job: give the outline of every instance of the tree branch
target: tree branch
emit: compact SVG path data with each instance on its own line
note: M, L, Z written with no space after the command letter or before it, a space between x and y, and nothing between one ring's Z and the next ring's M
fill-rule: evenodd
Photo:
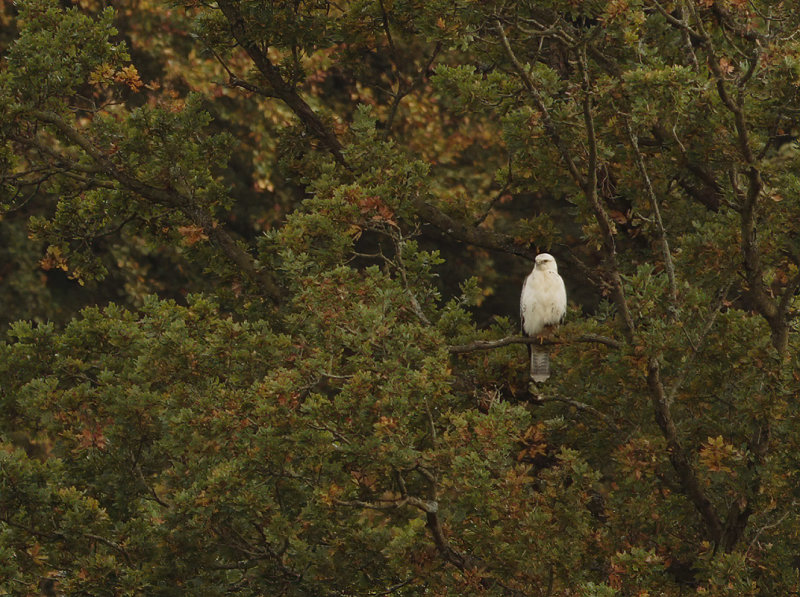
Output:
M670 301L673 308L670 318L673 322L677 311L677 290L675 278L675 273L667 236L656 196L641 152L630 122L630 118L626 113L623 117L628 138L634 153L635 160L653 210L655 221L661 240L664 265L669 282L670 292Z
M237 267L242 272L256 282L267 295L276 300L280 295L279 290L272 280L257 267L253 258L220 226L205 212L199 208L188 198L173 190L152 186L130 175L118 167L86 137L55 112L34 111L30 114L38 120L50 124L67 139L82 149L100 168L104 174L115 180L125 188L155 203L180 210L190 221L204 230L210 238Z
M601 419L611 428L615 431L620 431L620 428L616 424L611 417L599 410L585 403L575 400L558 396L542 396L535 394L534 395L538 404L549 402L560 402L576 408L577 410L586 412L591 414L595 417Z
M264 77L270 86L271 90L267 96L278 98L284 102L295 114L312 134L323 143L340 165L350 169L342 153L342 146L335 134L326 126L293 86L284 79L279 70L268 57L265 50L260 47L253 38L235 0L218 0L217 4L229 23L234 37L238 43L248 54L259 71Z
M494 232L479 226L472 226L456 220L428 203L418 195L412 200L416 212L421 218L434 226L450 237L474 246L495 250L524 257L532 261L535 257L535 251L528 246L519 244L512 236Z
M398 509L408 505L413 506L425 512L426 518L426 525L430 532L438 551L444 560L454 565L461 570L486 567L478 560L454 549L445 536L438 515L438 503L434 501L427 501L411 496L405 496L395 500L381 500L377 502L371 502L359 500L335 500L335 504L351 507L357 507L376 510L389 510Z
M400 498L388 500L379 500L374 502L359 500L335 500L335 504L352 507L358 507L375 510L387 510L398 509L408 505L415 507L427 513L438 513L438 503L435 501L430 501L422 500L412 496L406 495Z
M705 43L706 39L704 36L695 31L685 22L675 17L669 12L657 1L653 1L652 3L669 24L680 30L689 37L692 43L701 44Z
M622 283L619 265L617 259L616 247L612 225L599 199L597 191L597 176L598 152L594 121L591 104L591 84L589 78L585 48L581 48L577 62L581 74L583 91L582 106L587 137L588 151L587 178L583 190L594 212L596 220L601 230L607 260L609 265L612 288L616 298L615 302L623 321L623 330L628 341L632 343L635 331L633 320L629 310Z
M511 344L544 345L560 345L574 342L581 343L595 343L602 344L611 348L620 348L621 343L611 338L598 335L583 335L575 338L570 338L566 340L521 336L512 336L506 337L496 340L479 340L466 344L449 346L448 349L451 354L464 354L472 352L497 349Z
M740 227L741 237L741 248L745 273L748 284L748 296L754 308L764 317L771 329L773 346L781 355L788 349L788 323L776 304L771 299L763 278L763 265L757 237L757 223L756 208L764 185L759 167L751 146L746 116L744 108L744 87L756 68L760 55L760 50L756 47L750 60L748 70L738 83L738 94L735 100L728 92L726 82L710 37L705 31L700 18L696 15L699 30L708 49L708 66L714 78L718 96L733 117L739 151L747 167L746 175L748 182L748 187L742 198Z
M585 188L587 182L575 163L566 145L558 132L547 108L529 74L517 58L513 50L503 27L499 20L495 18L495 26L504 49L516 72L522 81L525 88L542 116L542 120L545 130L558 150L576 184L581 188Z
M429 59L423 67L416 75L410 84L405 83L399 76L399 70L396 63L395 68L398 72L398 80L397 89L393 94L393 99L385 122L384 139L390 136L392 127L401 102L405 97L417 88L423 83L435 60L441 50L442 45L441 41L436 43ZM387 23L387 36L389 35Z
M658 362L655 358L651 358L648 367L647 383L656 421L667 443L668 455L673 468L678 476L683 493L689 498L701 516L714 543L718 543L722 537L723 528L719 518L711 502L705 494L695 471L680 442L660 376L660 368Z
M692 355L686 355L680 369L676 375L672 385L667 395L666 401L668 406L672 404L677 394L685 380L692 365L698 362L696 358L705 339L713 326L719 313L720 308L724 302L732 282L730 282L719 292L717 301L713 308L700 333L698 341L692 344Z

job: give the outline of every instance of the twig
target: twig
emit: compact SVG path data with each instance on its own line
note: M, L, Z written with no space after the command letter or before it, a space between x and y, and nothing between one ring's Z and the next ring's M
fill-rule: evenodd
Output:
M690 38L692 43L702 44L707 40L704 36L695 31L683 20L676 18L669 12L657 1L653 1L652 3L669 24L683 31Z
M674 268L667 235L655 193L646 166L630 121L630 116L626 114L623 117L629 141L634 152L635 161L649 198L662 244L662 254L670 288L670 301L673 308L670 320L674 322L677 305L677 291Z
M591 89L585 47L580 50L577 62L582 80L583 97L581 102L586 130L588 148L587 177L583 190L594 212L595 219L601 231L607 260L610 267L610 273L612 288L615 295L615 302L622 318L624 325L624 332L628 341L633 344L635 326L627 302L623 286L618 262L613 229L608 215L600 202L597 191L597 181L598 151L592 106Z
M619 431L620 429L616 424L611 417L599 410L585 403L572 399L556 396L543 397L535 394L537 404L540 404L548 402L560 402L571 406L581 411L587 412L604 421L615 431Z
M82 533L82 536L103 544L111 548L120 553L124 557L126 562L129 566L133 565L132 559L126 549L122 545L98 535L87 533Z
M542 120L545 130L555 145L577 185L582 188L586 186L586 181L574 161L566 145L557 130L549 112L530 75L517 58L512 48L501 23L496 18L495 25L503 47L513 66L529 95L542 115Z
M140 466L136 465L135 464L134 468L138 475L141 481L145 488L149 491L152 496L154 501L161 506L165 508L171 508L170 504L161 499L153 487L148 483Z
M687 337L692 347L692 355L685 358L667 395L667 406L671 405L685 380L690 369L693 364L698 363L696 357L704 342L716 319L720 309L726 298L732 282L731 280L719 293L718 299L712 310L711 315L707 320L701 331L698 339L696 343Z
M438 503L435 501L430 501L422 500L413 496L407 495L398 499L379 499L376 501L352 500L333 500L338 505L353 507L358 507L376 510L385 510L398 509L408 505L415 507L427 513L434 513L438 512Z
M482 224L491 212L497 202L505 195L509 188L511 180L509 179L501 189L494 196L487 207L483 212L473 223L476 227ZM508 162L510 173L511 165L510 156Z
M380 591L366 593L366 595L373 596L380 596L389 595L393 593L397 590L413 582L414 578L413 577L400 582L393 585L384 590Z
M307 424L309 428L314 429L320 431L326 431L332 435L335 439L343 443L343 444L350 445L349 439L341 434L334 428L332 428L323 422L315 423L310 422L305 424Z
M424 397L423 400L430 429L431 434L432 446L435 450L437 441L437 434L433 418L430 407L428 403L427 397ZM435 484L435 477L433 481Z
M794 512L798 502L794 499L787 509L787 511L777 520L773 523L764 525L757 530L746 551L743 557L747 558L750 552L761 534L766 530L779 526L790 514Z
M400 273L405 291L410 301L412 309L422 323L430 327L430 321L425 314L418 300L412 290L406 275L406 268L402 256L404 244L403 240L392 237L397 251L395 251L399 273Z
M430 70L433 63L440 52L442 47L441 41L437 43L433 50L429 59L422 69L418 72L410 84L403 81L399 76L399 70L395 63L395 68L398 72L398 79L397 90L391 93L393 100L387 117L383 134L384 138L388 138L391 132L401 101L424 82L427 74Z

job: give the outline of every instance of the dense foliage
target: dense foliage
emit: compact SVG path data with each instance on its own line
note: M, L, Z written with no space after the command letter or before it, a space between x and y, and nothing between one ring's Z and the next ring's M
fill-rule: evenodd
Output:
M412 0L225 0L177 3L25 0L2 4L0 43L0 302L0 595L787 595L800 593L800 157L796 140L800 98L800 5L759 0L426 1ZM570 295L568 322L546 342L555 373L542 387L529 386L515 306L523 277L543 249L556 255Z

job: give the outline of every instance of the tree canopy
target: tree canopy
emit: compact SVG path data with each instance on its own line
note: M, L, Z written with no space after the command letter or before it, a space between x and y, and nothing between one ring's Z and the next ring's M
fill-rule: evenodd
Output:
M731 595L788 595L800 593L800 164L800 4L759 0L488 0L235 0L159 2L22 0L2 4L0 36L0 385L0 595ZM555 254L571 300L566 324L543 342L550 352L554 375L540 387L530 385L516 307L523 279L542 250Z

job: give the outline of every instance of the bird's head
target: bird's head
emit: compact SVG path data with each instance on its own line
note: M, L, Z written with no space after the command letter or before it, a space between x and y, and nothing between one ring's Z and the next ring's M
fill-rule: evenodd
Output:
M557 265L553 256L547 253L542 253L537 255L535 259L535 269L542 271L548 271L557 272Z

